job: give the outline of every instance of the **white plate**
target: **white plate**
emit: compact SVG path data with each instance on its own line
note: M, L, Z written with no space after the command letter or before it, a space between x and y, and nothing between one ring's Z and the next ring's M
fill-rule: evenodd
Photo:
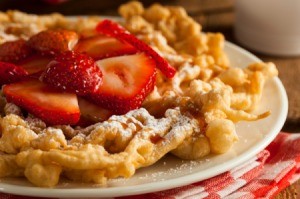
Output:
M255 156L260 151L266 147L275 137L281 129L287 116L288 104L286 92L280 80L276 77L266 83L263 94L262 100L257 108L256 113L261 113L267 110L271 110L272 114L267 118L254 122L241 122L237 124L237 130L240 140L228 153L222 155L206 157L207 158L197 161L183 161L171 156L166 157L152 166L138 170L136 174L131 178L127 180L123 179L109 180L107 188L101 188L88 184L79 184L64 182L60 183L57 187L51 189L34 187L25 180L15 179L2 179L0 183L0 191L15 194L32 196L55 197L110 197L132 195L164 190L188 184L209 178L215 176L236 166ZM250 63L260 61L257 57L231 43L227 42L225 46L225 50L230 58L232 66L243 67Z

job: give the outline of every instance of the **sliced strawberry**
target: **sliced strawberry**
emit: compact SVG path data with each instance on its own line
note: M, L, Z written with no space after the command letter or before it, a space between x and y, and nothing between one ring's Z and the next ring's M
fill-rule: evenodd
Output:
M137 51L134 47L126 42L123 42L111 37L99 34L98 35L84 39L80 40L74 49L79 52L84 52L95 59L101 59L109 57L117 56L136 53Z
M21 80L29 74L22 68L11 63L4 62L0 62L0 85L8 84L10 83L17 82Z
M38 73L39 74L46 69L46 68L48 64L52 59L50 56L44 56L36 54L31 56L30 56L27 58L19 62L18 61L18 66L19 66L25 69L30 75Z
M68 50L72 50L78 41L78 37L77 33L72 31L66 30L45 30L31 37L27 42L30 47L42 53L42 54L51 55L61 53Z
M26 45L26 41L22 39L18 39L20 40L6 42L1 45L0 46L0 61L7 62L15 63L29 56L33 51L30 47Z
M58 56L52 61L48 65L47 69L43 72L41 76L41 80L45 83L57 88L67 91L76 93L80 95L85 95L97 91L99 87L102 83L102 74L101 70L97 66L92 58L87 55L72 51L66 51Z
M106 120L112 115L112 111L108 110L97 105L83 98L80 98L79 96L78 100L81 116L83 119L83 121L97 122L101 122Z
M125 113L129 111L140 107L145 97L153 90L155 83L155 74L156 76L155 62L151 58L142 53L139 54L122 56L116 57L100 60L96 62L101 69L103 73L103 83L100 87L96 93L89 95L89 99L93 101L94 103L99 105L112 111L117 114L121 114Z
M78 104L77 95L68 93L63 93L52 88L35 79L30 79L21 82L5 85L3 89L3 92L6 97L7 101L12 102L18 106L24 109L30 113L41 119L45 122L50 125L54 125L75 124L79 121L80 116L80 112Z
M175 75L176 71L176 69L170 65L170 64L148 45L131 34L121 26L117 23L110 20L103 20L97 25L96 30L100 33L113 37L121 41L126 42L130 44L140 51L145 52L148 56L152 57L155 62L157 67L166 77L171 78Z

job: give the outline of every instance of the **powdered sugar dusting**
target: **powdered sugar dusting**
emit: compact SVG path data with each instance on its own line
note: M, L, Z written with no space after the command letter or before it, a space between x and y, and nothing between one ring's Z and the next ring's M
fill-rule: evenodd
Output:
M13 114L18 115L18 116L22 115L22 112L20 108L14 104L12 103L7 103L4 108L4 111L6 115Z

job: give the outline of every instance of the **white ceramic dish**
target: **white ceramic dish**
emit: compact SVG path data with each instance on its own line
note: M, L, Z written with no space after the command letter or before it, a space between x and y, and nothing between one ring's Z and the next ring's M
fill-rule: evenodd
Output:
M278 78L274 78L266 83L261 102L257 108L256 112L259 113L269 110L273 113L265 119L254 122L241 122L237 124L237 130L240 140L228 153L221 155L207 157L198 161L183 161L171 156L166 157L152 166L138 170L136 174L130 179L122 179L110 180L107 187L101 188L88 184L79 184L67 182L62 182L55 188L50 189L34 187L24 179L1 179L0 184L0 191L3 192L21 195L34 196L67 198L86 197L95 197L99 198L132 195L164 190L188 184L209 178L215 176L236 166L255 156L260 151L266 147L275 137L281 129L287 116L288 104L286 92L281 82ZM227 42L225 48L233 66L240 67L245 67L249 63L261 61L250 53L235 45Z

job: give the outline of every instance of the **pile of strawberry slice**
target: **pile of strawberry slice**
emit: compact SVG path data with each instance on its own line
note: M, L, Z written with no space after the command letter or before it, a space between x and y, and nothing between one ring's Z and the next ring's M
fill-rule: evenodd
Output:
M105 120L113 114L123 114L129 111L140 107L145 98L154 89L157 67L167 78L172 78L176 72L173 67L150 47L132 35L114 21L104 20L98 24L95 30L87 34L79 35L73 31L63 30L49 30L43 31L33 36L27 41L21 39L0 45L0 85L4 85L3 92L8 102L12 102L50 125L84 125Z

